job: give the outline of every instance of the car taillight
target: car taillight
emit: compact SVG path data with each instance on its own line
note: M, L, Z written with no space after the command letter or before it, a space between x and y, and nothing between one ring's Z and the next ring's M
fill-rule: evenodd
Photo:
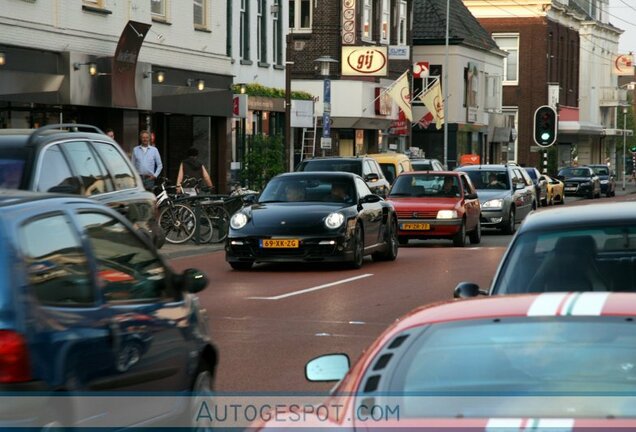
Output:
M0 383L9 383L31 381L31 376L27 343L22 336L14 331L0 330Z

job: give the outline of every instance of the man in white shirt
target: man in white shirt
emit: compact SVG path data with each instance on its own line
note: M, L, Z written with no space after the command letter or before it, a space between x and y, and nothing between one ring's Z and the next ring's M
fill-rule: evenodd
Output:
M141 176L143 181L144 187L148 190L152 190L156 179L162 171L163 165L158 151L156 147L150 145L150 133L144 130L140 132L140 144L133 149L132 156L132 160L133 164Z

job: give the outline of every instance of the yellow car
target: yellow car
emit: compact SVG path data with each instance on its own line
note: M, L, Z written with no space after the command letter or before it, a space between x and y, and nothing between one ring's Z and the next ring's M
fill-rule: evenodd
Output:
M383 173L389 183L392 184L396 177L403 172L413 171L413 169L409 158L403 154L392 152L386 152L388 153L369 154L368 156L376 160L380 166Z
M540 176L546 179L547 185L547 201L548 205L559 204L564 204L564 183L561 181L544 174L545 175Z

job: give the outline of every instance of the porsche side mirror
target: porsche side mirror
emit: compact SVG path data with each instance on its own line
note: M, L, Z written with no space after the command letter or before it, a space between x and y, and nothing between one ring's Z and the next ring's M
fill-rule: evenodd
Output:
M464 196L466 197L464 198L469 199L478 199L478 195L475 193L470 193Z
M479 295L488 295L488 293L480 289L478 285L474 283L470 282L460 282L456 287L454 291L454 298L469 298L476 297Z
M371 203L376 203L381 201L382 199L383 198L378 195L374 194L370 194L372 195L367 195L361 198L360 200L360 204Z

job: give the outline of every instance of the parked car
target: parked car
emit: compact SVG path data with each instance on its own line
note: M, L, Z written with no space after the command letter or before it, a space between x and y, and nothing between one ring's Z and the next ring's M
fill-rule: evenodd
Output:
M230 230L226 242L226 259L232 268L239 270L248 270L256 262L344 262L355 268L361 268L365 255L372 255L374 260L395 260L398 252L397 219L393 206L371 192L360 176L343 172L301 172L283 174L275 177L267 184L255 204L245 207L233 215L230 221Z
M390 184L392 184L397 176L404 172L413 171L410 160L406 155L400 153L390 152L385 153L371 154L366 155L371 157L377 161L385 177Z
M158 249L163 245L165 237L158 223L158 217L155 206L156 198L154 194L145 190L140 177L126 155L115 141L93 126L74 124L54 124L35 129L0 129L0 165L3 171L13 169L14 180L9 186L15 188L34 191L66 193L87 196L115 209L128 218L138 230L148 237Z
M45 428L66 425L86 427L102 425L104 421L136 426L188 414L186 407L176 401L167 404L158 402L160 398L137 398L134 405L121 403L107 407L97 403L74 406L67 392L111 391L122 397L148 393L167 392L172 399L175 393L210 391L218 356L209 336L206 314L195 294L206 287L207 277L193 268L176 274L120 213L92 200L80 197L0 189L0 347L0 386L6 396L20 391L20 396L10 404L7 397L0 407L0 427L34 425ZM32 393L43 397L36 400L44 406L33 405ZM48 394L56 394L52 401L46 398Z
M446 169L440 161L436 159L411 159L411 164L414 171L446 171Z
M547 188L548 205L550 206L556 203L559 204L564 204L564 183L561 181L545 174L542 175L542 176L546 182Z
M596 198L600 198L601 194L601 186L599 178L590 167L584 166L578 166L576 167L568 167L560 169L557 176L558 179L564 182L564 192L566 196L584 196L591 199Z
M476 191L466 173L460 172L451 172L438 171L434 172L414 172L404 173L398 176L389 194L388 200L394 205L398 218L398 236L400 244L406 245L410 239L420 239L447 238L453 241L453 246L464 247L467 233L472 244L478 244L481 240L480 205Z
M612 172L608 166L603 164L592 164L588 165L599 178L600 182L601 192L603 194L607 197L615 196L616 186L616 177L614 172Z
M498 267L489 291L483 291L475 284L463 281L455 288L455 296L466 297L488 293L493 295L535 292L578 291L623 291L636 292L636 228L633 223L636 206L633 202L621 202L569 207L534 213L527 218L511 242Z
M636 293L561 293L509 297L501 296L423 306L394 321L361 355L352 367L346 353L326 354L312 359L305 365L305 376L311 382L338 382L329 396L311 407L320 406L323 410L301 411L306 402L301 397L274 410L251 425L255 430L270 429L280 430L293 425L297 428L352 430L399 430L403 429L468 431L473 430L528 430L565 430L610 430L614 427L636 428L636 409L630 401L636 370L632 366L636 351L633 317L636 312Z
M531 167L525 167L524 169L529 176L535 186L535 190L538 204L541 206L547 206L548 204L547 181L542 175L537 168Z
M516 224L521 222L531 211L537 208L536 192L533 184L524 169L516 165L510 164L506 165L474 165L458 167L455 171L466 172L477 191L481 207L481 221L482 227L492 227L497 228L508 234L514 233L516 229Z
M368 156L348 157L339 157L319 157L303 160L295 170L299 172L322 171L340 171L355 174L363 178L371 192L385 198L390 188L390 183L385 177L380 166L376 160Z

